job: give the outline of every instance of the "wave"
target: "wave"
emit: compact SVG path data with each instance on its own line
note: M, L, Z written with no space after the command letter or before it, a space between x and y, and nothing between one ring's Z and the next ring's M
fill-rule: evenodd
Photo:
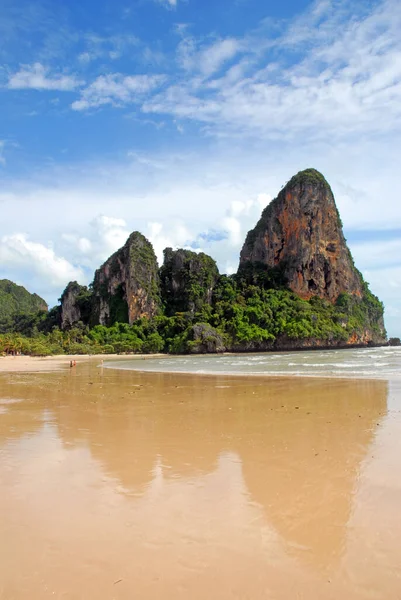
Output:
M105 362L104 367L129 369L138 371L155 372L191 373L202 375L246 375L269 376L333 377L391 379L399 379L401 375L401 350L397 348L347 349L324 351L318 350L297 352L231 355L214 355L156 358L120 362L116 360Z

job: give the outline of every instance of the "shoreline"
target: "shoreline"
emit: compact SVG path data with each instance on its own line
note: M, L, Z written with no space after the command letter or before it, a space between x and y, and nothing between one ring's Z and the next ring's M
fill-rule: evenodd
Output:
M291 372L287 373L271 372L262 373L254 372L206 371L201 372L197 371L176 371L172 370L166 371L160 370L126 369L116 366L110 366L106 364L102 368L113 370L144 374L184 376L196 376L204 378L211 377L224 377L262 379L295 379L334 380L359 381L381 381L385 382L394 381L400 381L401 377L391 376L393 377L385 377L362 375L364 376L353 376L345 374L312 374L308 373L304 374Z
M78 355L57 355L45 357L19 356L0 356L0 374L25 373L47 373L71 370L71 361L76 362L72 369L89 363L100 362L99 366L111 370L128 371L136 373L153 374L188 375L206 377L213 377L218 376L239 378L243 377L258 378L272 378L328 379L383 381L399 381L401 377L393 373L380 376L378 372L372 374L364 374L337 372L331 373L289 372L280 372L268 371L264 372L252 371L239 371L175 370L174 367L170 370L142 368L141 364L143 360L157 359L166 360L177 358L209 358L213 356L239 356L261 354L273 354L269 352L254 353L256 352L242 353L227 352L222 354L172 355L163 353L145 354L128 354L124 355L108 354ZM131 368L124 368L124 362L140 361L138 365ZM287 354L295 354L300 351L287 350ZM325 351L339 350L331 348Z
M27 372L31 373L61 371L61 370L70 369L70 361L76 361L77 365L88 362L92 360L104 360L119 359L139 360L149 358L155 358L169 355L161 354L144 354L126 355L104 354L94 354L92 355L57 355L46 357L18 356L8 356L0 357L0 373L20 373Z

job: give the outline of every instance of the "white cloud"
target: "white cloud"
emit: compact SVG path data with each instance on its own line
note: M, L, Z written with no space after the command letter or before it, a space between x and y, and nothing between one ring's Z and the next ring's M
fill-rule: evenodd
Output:
M112 217L104 215L98 215L90 221L85 237L76 233L63 233L61 237L66 246L68 253L73 255L76 262L85 267L91 276L93 271L97 268L112 254L124 245L131 232L128 228L124 219Z
M167 226L159 222L149 222L146 229L145 234L153 246L156 254L159 265L163 265L163 252L165 248L170 247L175 249L178 248L188 248L188 243L193 237L193 233L191 233L183 223L178 222L172 223Z
M26 235L21 233L3 236L0 241L0 260L3 270L18 273L20 277L26 277L30 279L37 289L54 289L59 290L71 280L78 280L82 281L86 278L81 268L75 266L64 258L57 255L51 246L45 246L44 244L30 241Z
M177 47L177 58L179 66L187 71L193 71L207 78L216 72L228 61L234 58L239 52L241 48L240 42L234 38L228 38L217 40L208 44L199 44L195 38L191 36L185 36L180 42Z
M265 43L263 30L239 40L223 40L199 48L195 38L185 37L178 46L178 63L192 74L192 78L187 75L144 103L143 110L208 124L208 134L260 136L276 140L291 139L306 132L309 139L322 139L330 135L335 139L348 138L352 135L376 135L400 130L401 116L401 5L391 0L383 2L368 14L350 14L342 9L343 2L336 9L328 2L316 3L311 10L276 39L271 38ZM241 52L240 60L229 68L220 78L205 81L199 78L199 69L205 75L218 71L226 60ZM296 46L297 52L288 57L289 46ZM253 58L244 60L244 53Z
M154 0L158 3L170 9L175 9L177 8L178 0Z
M100 215L92 221L91 225L96 237L97 243L101 250L101 252L106 258L122 246L123 246L131 232L127 229L127 224L124 219L106 216L104 215Z
M250 199L243 201L236 200L232 201L230 207L227 211L226 215L223 219L221 224L223 229L228 233L228 241L239 253L248 231L253 227L259 219L262 210L272 199L269 194L262 193L257 195L256 199Z
M7 87L10 89L29 89L42 90L73 91L83 83L72 75L58 74L50 74L50 69L37 62L32 65L23 65L20 70L9 77Z
M239 42L233 38L226 38L226 39L215 42L200 53L199 60L200 69L204 75L210 76L221 68L223 64L232 59L238 52L240 48Z
M144 96L162 84L166 78L162 75L144 75L124 76L121 74L117 73L100 76L86 88L81 93L81 99L72 103L72 108L77 111L85 110L96 107L108 104L115 106L122 106L130 103L142 101Z

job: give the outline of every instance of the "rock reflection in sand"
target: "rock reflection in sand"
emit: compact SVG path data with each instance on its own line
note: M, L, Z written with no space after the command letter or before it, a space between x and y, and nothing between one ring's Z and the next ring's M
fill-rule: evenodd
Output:
M385 441L387 428L400 432L399 412L387 413L388 382L376 381L257 379L138 373L96 369L86 364L72 377L68 372L25 376L23 386L3 384L0 396L27 399L8 407L8 413L0 416L0 512L8 518L0 523L0 597L41 599L49 597L144 598L297 598L336 598L395 597L400 574L394 566L401 555L396 539L401 533L396 508L400 490L392 484L400 460L387 460L394 448ZM374 502L369 502L373 483L377 487L377 467L384 462L388 471ZM368 518L374 508L376 520Z

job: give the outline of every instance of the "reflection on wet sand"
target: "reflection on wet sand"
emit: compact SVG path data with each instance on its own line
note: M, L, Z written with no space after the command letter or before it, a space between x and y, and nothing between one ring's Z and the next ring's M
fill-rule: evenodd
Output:
M103 370L85 364L74 372L2 378L0 397L7 398L6 412L0 415L0 487L5 492L0 498L0 514L8 516L6 523L0 522L0 598L188 598L381 598L397 598L398 571L388 569L401 554L395 542L396 519L390 529L394 548L385 533L380 548L364 549L363 540L373 539L372 526L366 519L366 500L371 484L366 476L373 464L388 422L398 428L387 412L388 383L381 381L309 380L182 376ZM393 518L400 491L389 486L377 503L394 503ZM361 552L369 569L369 586L359 567ZM394 463L389 473L390 480L400 463ZM353 529L360 518L359 531Z

